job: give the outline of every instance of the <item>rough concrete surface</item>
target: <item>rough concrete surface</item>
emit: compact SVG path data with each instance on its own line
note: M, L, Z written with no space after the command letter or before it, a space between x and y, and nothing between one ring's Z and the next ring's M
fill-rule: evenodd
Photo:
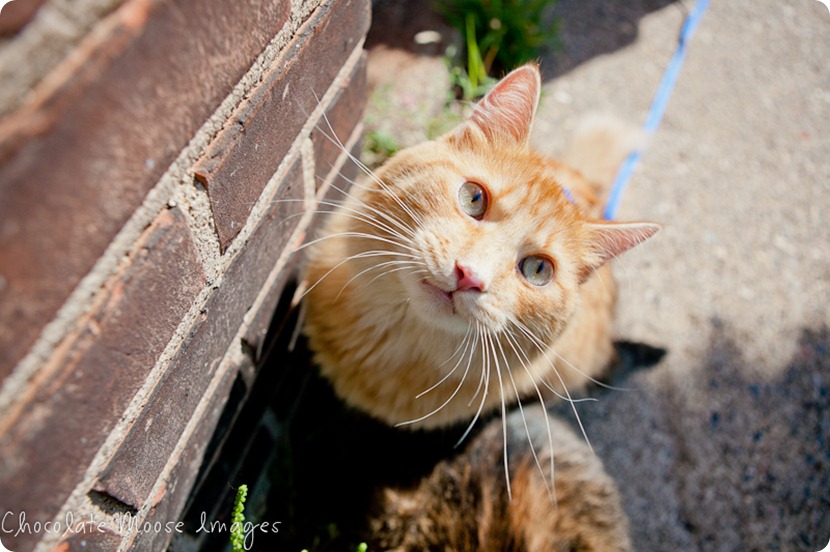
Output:
M578 408L591 442L622 490L637 550L822 550L830 539L830 222L830 11L817 0L713 1L695 35L667 112L626 192L618 218L656 220L666 225L656 238L616 263L621 292L617 329L618 338L666 348L668 353L659 364L614 382L622 387ZM682 21L694 3L657 1L617 2L562 0L558 6L564 50L541 60L546 82L533 135L538 149L550 154L561 151L571 128L588 112L609 112L638 124L643 122L665 67L674 50Z
M642 550L821 550L830 538L830 226L827 221L830 196L830 12L818 1L773 2L713 1L689 47L687 58L665 117L630 184L619 217L662 221L666 227L652 242L617 262L621 293L617 329L619 337L665 347L669 352L659 365L620 384L634 390L611 392L582 410L589 437L623 491L636 546ZM547 83L536 134L538 145L555 150L581 115L594 109L614 113L633 121L643 121L690 3L676 3L650 13L639 21L637 37L630 45L588 61ZM577 11L590 18L584 6Z

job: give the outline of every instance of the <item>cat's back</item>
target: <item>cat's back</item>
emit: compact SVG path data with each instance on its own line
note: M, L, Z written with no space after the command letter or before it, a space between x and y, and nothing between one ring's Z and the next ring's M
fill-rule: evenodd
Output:
M621 552L630 550L626 519L616 487L586 443L566 424L548 415L542 408L532 407L509 414L507 422L510 495L507 489L503 460L504 446L502 422L494 419L470 444L463 454L439 463L430 475L414 490L386 490L371 525L376 547L386 550L518 551ZM555 490L542 473L548 473L554 472ZM552 440L555 460L548 441Z

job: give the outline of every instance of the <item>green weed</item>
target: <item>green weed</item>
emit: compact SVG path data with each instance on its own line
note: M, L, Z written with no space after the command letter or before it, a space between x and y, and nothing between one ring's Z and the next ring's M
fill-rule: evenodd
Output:
M230 539L232 552L244 552L244 539L245 541L244 528L245 519L244 512L244 506L248 490L247 485L239 485L234 503L234 506L232 511Z
M557 28L550 15L556 0L447 0L436 3L436 9L463 35L466 59L463 67L459 64L453 74L465 100L473 99L486 93L493 81L490 77L495 77L520 65L537 58L543 49L557 45Z

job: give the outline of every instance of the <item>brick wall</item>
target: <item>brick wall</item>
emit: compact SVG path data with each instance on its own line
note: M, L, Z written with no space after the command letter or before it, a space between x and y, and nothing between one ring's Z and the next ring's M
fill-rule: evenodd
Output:
M364 40L369 24L369 0L239 0L231 3L194 0L84 0L80 2L45 0L24 16L0 13L0 158L0 515L3 522L0 539L10 550L163 550L176 531L135 531L147 522L179 520L206 458L206 448L224 441L213 434L233 390L236 412L252 390L285 285L293 279L296 259L289 253L307 237L317 202L355 172L343 149L329 143L325 114L347 150L357 149L366 94ZM64 531L68 522L95 521L80 532Z

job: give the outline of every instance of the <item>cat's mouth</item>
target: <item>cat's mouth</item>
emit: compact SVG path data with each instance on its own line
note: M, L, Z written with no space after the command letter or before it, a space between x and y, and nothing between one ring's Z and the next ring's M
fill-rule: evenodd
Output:
M483 292L460 289L450 291L439 285L433 284L427 279L418 281L416 294L417 298L414 311L427 323L444 329L462 333L468 331L471 324L480 322L489 327L493 324L482 310L481 299Z
M448 309L454 315L459 314L457 300L458 302L457 294L469 293L459 289L452 291L448 291L436 285L431 283L424 278L420 283L422 288L426 294L439 309Z
M420 281L421 286L425 291L437 304L445 306L450 309L455 313L455 306L453 300L453 292L447 291L431 283L424 279Z

